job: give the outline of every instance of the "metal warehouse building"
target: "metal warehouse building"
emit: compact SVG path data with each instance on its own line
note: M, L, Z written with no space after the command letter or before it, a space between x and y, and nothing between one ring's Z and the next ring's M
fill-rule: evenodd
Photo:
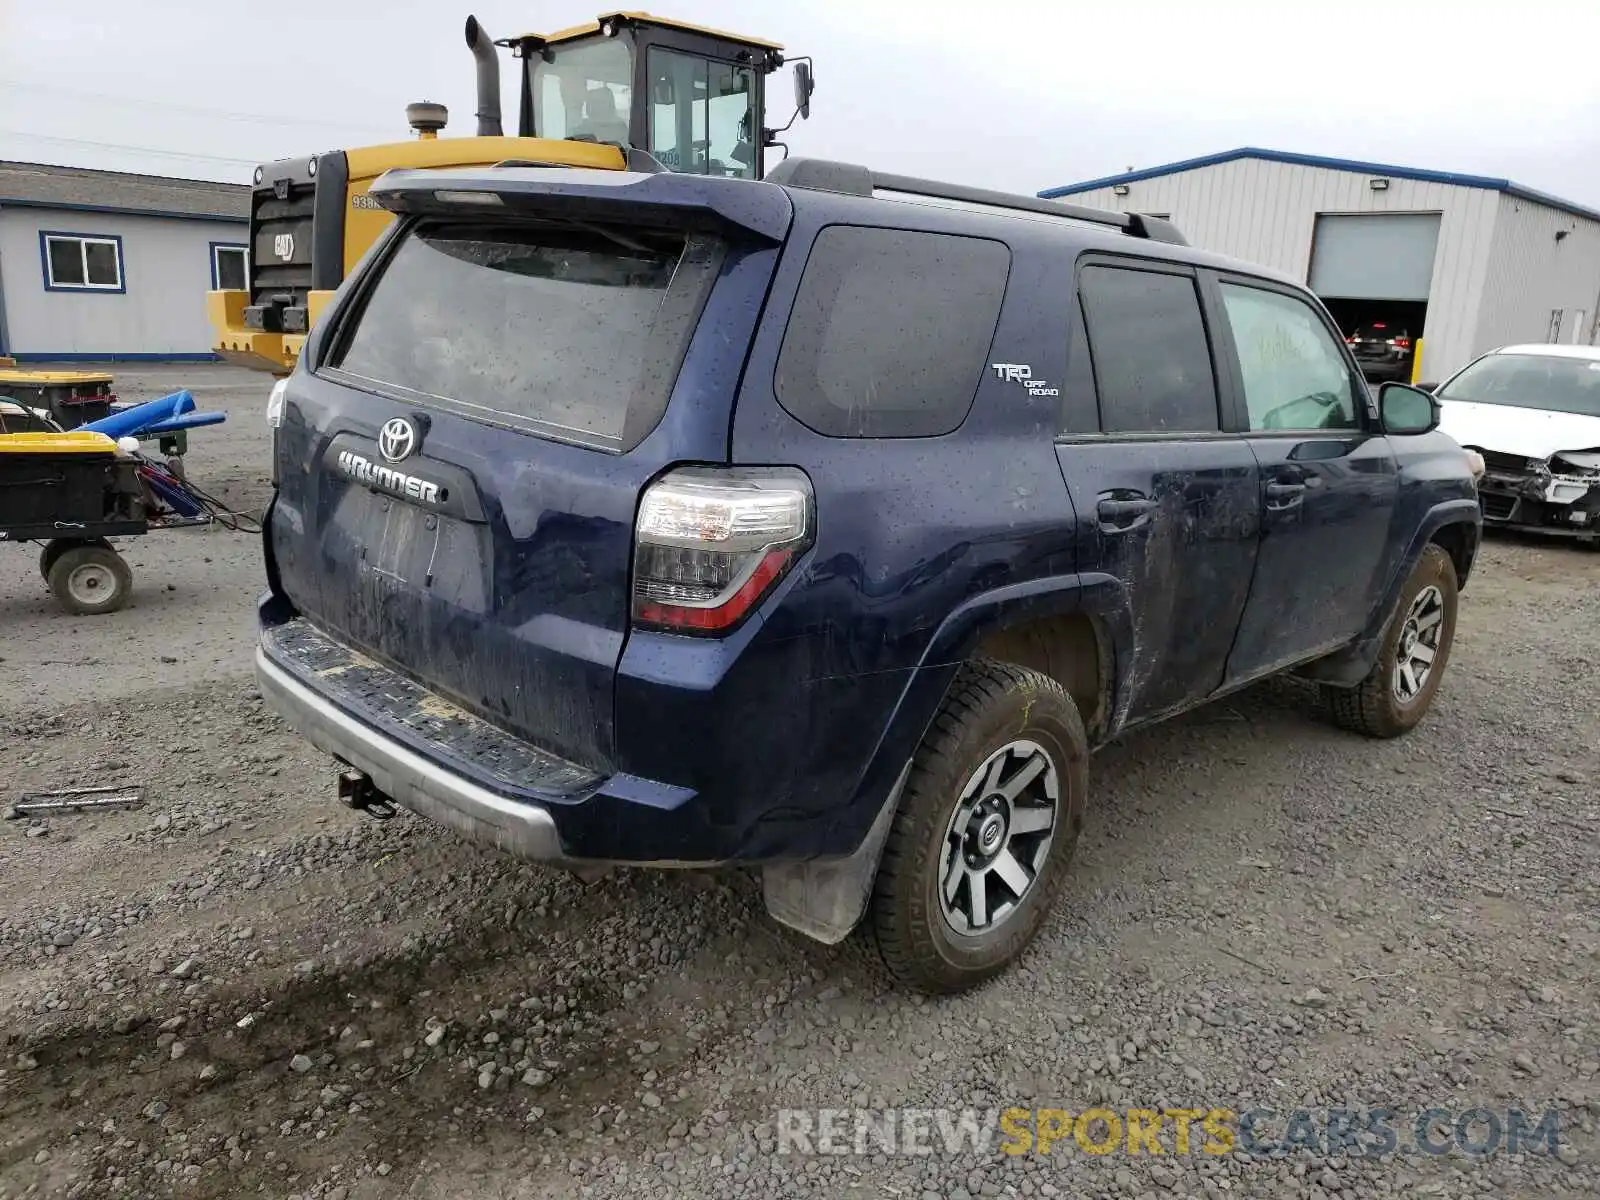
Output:
M1486 349L1517 342L1594 343L1600 330L1600 212L1498 179L1249 148L1042 191L1038 194L1108 209L1169 216L1193 245L1264 265L1306 283L1322 298L1348 336L1357 325L1379 320L1423 339L1418 377L1435 381Z
M249 194L247 186L27 163L0 161L0 353L21 360L171 360L211 358L212 337L205 310L205 292L217 286L245 287Z

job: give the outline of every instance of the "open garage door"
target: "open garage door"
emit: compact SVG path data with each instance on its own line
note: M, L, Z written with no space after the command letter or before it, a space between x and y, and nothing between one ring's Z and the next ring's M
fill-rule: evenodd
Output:
M1320 215L1316 217L1309 285L1320 296L1326 298L1425 302L1428 298L1440 226L1440 214L1395 214Z

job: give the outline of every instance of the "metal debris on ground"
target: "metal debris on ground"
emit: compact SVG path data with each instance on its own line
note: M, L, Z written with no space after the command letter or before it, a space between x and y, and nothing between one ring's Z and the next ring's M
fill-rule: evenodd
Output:
M14 819L47 813L59 813L122 807L137 807L143 804L142 788L136 786L75 788L48 792L26 793L7 810L6 819Z

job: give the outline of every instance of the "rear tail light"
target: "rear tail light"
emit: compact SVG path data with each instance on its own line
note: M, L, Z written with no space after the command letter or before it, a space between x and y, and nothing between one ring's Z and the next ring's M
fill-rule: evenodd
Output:
M1389 345L1396 348L1403 349L1408 349L1410 346L1410 338L1400 337L1389 339Z
M796 468L681 468L668 473L644 491L636 526L632 612L635 625L698 635L714 635L732 631L773 589L814 540L814 498L808 477Z

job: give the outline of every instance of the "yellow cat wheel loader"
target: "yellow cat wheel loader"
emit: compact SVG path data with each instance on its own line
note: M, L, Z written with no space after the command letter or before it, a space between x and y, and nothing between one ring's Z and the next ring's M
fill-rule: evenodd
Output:
M406 108L415 139L270 162L255 169L251 201L249 249L244 286L209 292L206 300L219 357L281 376L292 370L307 333L342 281L394 218L366 195L372 182L387 170L507 164L613 169L646 169L761 178L764 152L797 117L808 117L813 84L809 57L793 59L795 115L779 130L765 126L767 80L787 61L779 44L635 12L614 12L563 32L491 39L476 18L466 18L465 39L476 61L477 125L475 137L440 138L448 116L442 104L418 103ZM501 64L495 47L508 48L521 76L515 137L504 135L500 104Z

